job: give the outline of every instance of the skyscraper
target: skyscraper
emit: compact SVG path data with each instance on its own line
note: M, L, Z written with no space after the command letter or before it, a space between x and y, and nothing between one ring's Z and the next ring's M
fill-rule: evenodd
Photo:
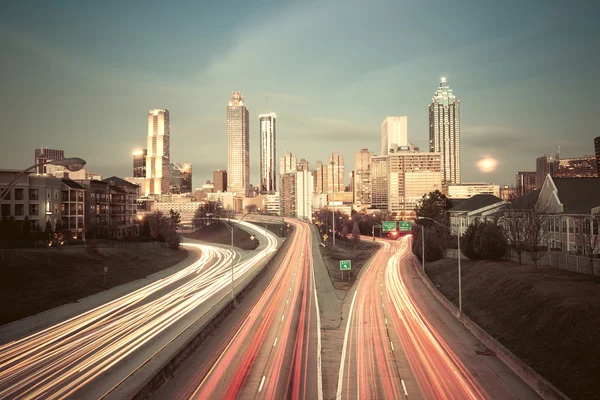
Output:
M536 171L521 171L516 173L516 184L517 182L516 192L518 196L523 196L536 190Z
M279 171L280 175L281 175L297 170L297 159L296 157L292 155L292 153L288 151L280 159L280 169Z
M170 193L177 194L192 193L192 163L176 163L172 162L170 166L171 168L171 182Z
M64 150L50 149L46 147L35 148L34 157L34 164L38 165L37 169L37 173L41 174L46 172L46 168L43 164L48 161L55 160L59 160L64 159Z
M367 149L361 149L360 152L355 153L354 160L354 183L353 187L354 195L354 201L357 206L364 206L362 205L370 206L371 202L371 178L370 180L371 173L370 168L371 158L375 155Z
M597 176L596 155L586 155L582 157L564 158L556 159L556 168L554 177L561 178L572 178L595 177Z
M408 146L407 123L408 116L401 116L399 117L387 117L383 122L381 126L381 155L388 155L390 148L394 148L401 146Z
M327 169L327 165L324 165L322 161L316 161L316 176L315 193L321 194L323 193L327 193L328 187Z
M222 170L218 170L213 172L213 178L214 192L218 193L221 192L226 192L227 190L227 171Z
M536 158L536 189L541 189L545 181L547 175L550 175L551 177L555 177L556 165L556 160L555 156L548 154L544 155Z
M268 114L260 114L259 117L260 141L260 192L266 194L271 194L276 192L276 113L270 113Z
M597 168L597 174L599 178L600 176L600 136L594 138L594 144L596 160Z
M150 109L148 115L147 155L146 158L146 179L145 183L146 189L142 192L152 195L168 194L170 190L170 118L169 111L165 109Z
M374 209L388 209L389 174L389 156L373 156L370 161L371 177L371 184L372 192L371 207Z
M450 184L461 184L460 165L460 100L457 100L452 90L448 86L445 77L442 77L440 85L433 98L432 102L429 106L429 122L430 126L429 145L430 152L437 152L441 153L442 184L446 186Z
M327 193L342 192L345 190L345 186L344 165L344 160L343 156L340 156L338 152L333 152L331 157L329 157L327 167Z
M227 108L227 143L228 147L227 160L228 186L228 191L246 196L249 191L250 182L249 173L249 112L244 103L244 98L240 92L232 92L232 98L229 102Z
M147 149L138 149L133 151L133 178L146 178L146 167Z
M309 161L303 158L298 162L297 166L297 170L300 171L310 171L310 165Z

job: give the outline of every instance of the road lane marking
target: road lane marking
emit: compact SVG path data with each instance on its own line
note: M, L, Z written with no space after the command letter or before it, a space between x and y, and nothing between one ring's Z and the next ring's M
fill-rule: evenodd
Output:
M384 308L384 304L382 302L382 308Z
M274 347L275 347L277 342L277 338L278 339L276 336L273 346Z
M386 317L385 320L385 324L388 325L388 322Z
M392 351L395 351L394 348L393 344L390 340L390 343Z
M321 351L322 353L321 334L321 326L319 305L316 287L316 283L314 271L314 265L312 261L312 250L310 251L311 259L312 274L313 282L316 313L317 325L317 368L318 388L318 400L323 400L322 368Z
M263 387L266 376L263 376L261 380L261 381L258 391L261 392Z
M405 395L408 399L408 395L405 384L403 380L401 380L401 381Z
M282 315L281 321L285 320L284 319L284 316L286 315Z
M342 350L342 355L338 377L338 385L337 389L336 400L340 400L342 397L342 388L345 363L345 359L348 339L348 335L350 326L350 323L352 319L352 313L358 290L356 290L354 294L349 313L344 337L343 349Z

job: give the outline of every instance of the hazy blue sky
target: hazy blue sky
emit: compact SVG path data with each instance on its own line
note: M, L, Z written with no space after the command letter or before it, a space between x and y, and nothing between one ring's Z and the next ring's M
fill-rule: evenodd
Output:
M258 184L258 113L273 110L278 115L277 157L288 151L313 163L337 149L345 158L348 172L352 169L354 152L366 147L378 153L380 146L380 124L387 115L408 115L410 141L426 149L428 138L428 105L443 75L461 102L462 175L464 181L488 181L511 184L516 170L533 170L536 156L555 151L560 144L563 157L593 153L593 137L600 134L597 124L600 64L599 5L594 1L511 0L401 1L230 1L154 2L19 1L4 5L0 17L0 52L2 58L0 80L0 169L30 166L35 146L64 149L67 155L86 158L90 170L109 175L131 176L131 150L145 146L148 108L168 108L171 113L171 160L193 162L195 187L212 177L212 170L226 167L226 106L232 91L242 91L251 116L251 181ZM495 173L480 174L474 164L483 156L493 156L500 162Z

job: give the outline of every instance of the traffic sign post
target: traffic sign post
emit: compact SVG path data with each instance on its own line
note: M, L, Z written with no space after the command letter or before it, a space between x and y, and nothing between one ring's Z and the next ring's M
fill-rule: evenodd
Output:
M351 269L351 260L340 260L340 270L342 275L342 279L343 281L344 271L350 271Z
M383 221L382 224L383 232L389 232L396 231L396 221Z
M407 231L411 231L412 229L412 222L400 221L399 224L399 230L402 231L406 232Z

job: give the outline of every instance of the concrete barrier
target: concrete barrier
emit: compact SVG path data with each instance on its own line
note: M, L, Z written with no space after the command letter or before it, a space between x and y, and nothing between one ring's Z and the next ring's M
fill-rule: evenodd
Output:
M417 258L413 255L413 266L425 284L434 296L480 341L488 348L496 353L497 357L540 396L544 399L558 400L559 399L570 399L562 392L516 356L462 312L439 291L423 271Z
M103 399L151 399L153 395L167 380L171 378L177 369L203 342L229 314L232 307L231 292L228 291L208 310L194 321L181 333L162 348L152 357L104 396ZM280 248L272 254L261 266L250 273L233 289L237 300L241 300L248 291L252 289L256 280L265 272L271 261L275 257L283 250L288 248L290 241L286 238Z

